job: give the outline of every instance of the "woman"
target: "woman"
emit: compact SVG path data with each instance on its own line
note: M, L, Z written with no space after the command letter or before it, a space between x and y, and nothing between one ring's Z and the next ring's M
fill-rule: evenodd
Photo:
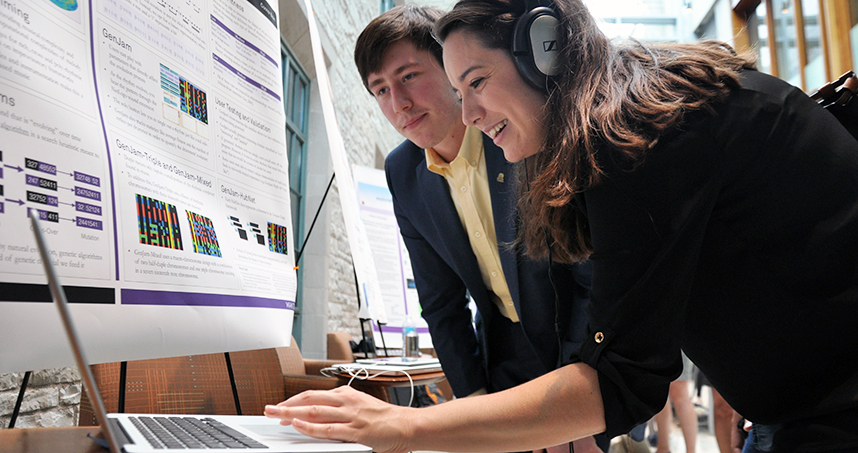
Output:
M347 389L300 395L266 411L310 435L368 443L378 451L424 449L454 451L504 451L537 448L604 431L610 436L621 434L663 409L669 385L681 372L681 347L739 413L757 423L783 425L774 438L774 449L836 451L858 448L858 229L858 144L839 123L792 86L752 70L750 62L719 43L650 45L635 42L619 45L609 43L579 0L557 0L552 4L559 21L560 71L541 90L524 83L509 52L515 22L525 11L521 0L463 0L436 25L439 39L443 41L445 70L463 105L463 120L490 135L510 161L521 161L519 207L524 230L521 239L533 256L568 262L589 258L594 264L590 311L590 336L565 367L508 391L417 410L388 406Z

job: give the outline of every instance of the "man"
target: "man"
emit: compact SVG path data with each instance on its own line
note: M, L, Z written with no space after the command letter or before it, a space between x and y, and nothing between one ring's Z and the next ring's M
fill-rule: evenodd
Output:
M431 35L434 22L444 12L411 4L395 7L372 21L359 36L355 49L355 61L366 88L374 96L388 121L407 139L387 156L385 169L399 228L409 251L424 319L428 324L436 351L455 396L462 397L503 390L533 379L557 367L583 339L586 333L589 278L589 266L552 265L550 273L548 263L525 260L513 244L516 234L514 171L501 152L479 129L466 127L462 122L461 107L441 65L441 48ZM467 292L475 302L481 319L475 335L467 302ZM598 450L592 438L574 442L576 451ZM602 449L607 451L608 441L602 438Z

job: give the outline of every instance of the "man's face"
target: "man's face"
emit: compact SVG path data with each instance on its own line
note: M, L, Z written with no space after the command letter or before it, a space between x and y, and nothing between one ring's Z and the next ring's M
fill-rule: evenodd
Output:
M447 137L454 126L461 125L461 109L456 96L450 86L444 70L428 50L417 50L409 40L402 40L392 45L387 51L380 70L369 74L367 84L387 119L399 132L418 146L424 148L434 147Z

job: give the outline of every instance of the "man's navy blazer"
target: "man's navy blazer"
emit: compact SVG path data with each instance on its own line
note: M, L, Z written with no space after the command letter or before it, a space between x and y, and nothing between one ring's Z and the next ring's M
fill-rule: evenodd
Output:
M385 163L385 171L400 231L410 255L423 317L428 324L434 347L453 391L460 398L483 388L491 390L487 378L487 354L492 354L491 345L482 341L485 353L481 355L467 303L466 291L470 293L486 326L491 325L489 317L493 315L489 293L483 282L478 263L451 197L445 178L427 169L424 150L407 140L389 153ZM555 303L555 293L549 280L547 260L539 262L524 258L510 247L516 237L515 190L512 164L506 161L500 149L484 134L485 157L493 213L502 266L525 335L544 367L540 370L525 370L532 379L554 369L558 363L558 335L555 331L555 305L559 307L559 323L565 360L572 349L583 341L587 325L587 310L590 274L588 265L552 265L552 273L560 302Z

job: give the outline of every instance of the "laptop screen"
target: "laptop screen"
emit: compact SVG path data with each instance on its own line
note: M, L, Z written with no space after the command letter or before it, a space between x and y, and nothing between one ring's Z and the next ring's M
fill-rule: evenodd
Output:
M112 453L121 453L121 449L118 444L117 437L110 428L111 426L107 418L107 413L90 367L80 343L78 335L72 322L68 307L68 302L64 291L59 282L58 277L51 260L49 250L46 244L38 218L38 214L31 209L29 213L32 228L48 281L49 287L60 315L62 323L67 334L70 346L74 355L76 364L79 370L92 402L93 409L104 436Z

